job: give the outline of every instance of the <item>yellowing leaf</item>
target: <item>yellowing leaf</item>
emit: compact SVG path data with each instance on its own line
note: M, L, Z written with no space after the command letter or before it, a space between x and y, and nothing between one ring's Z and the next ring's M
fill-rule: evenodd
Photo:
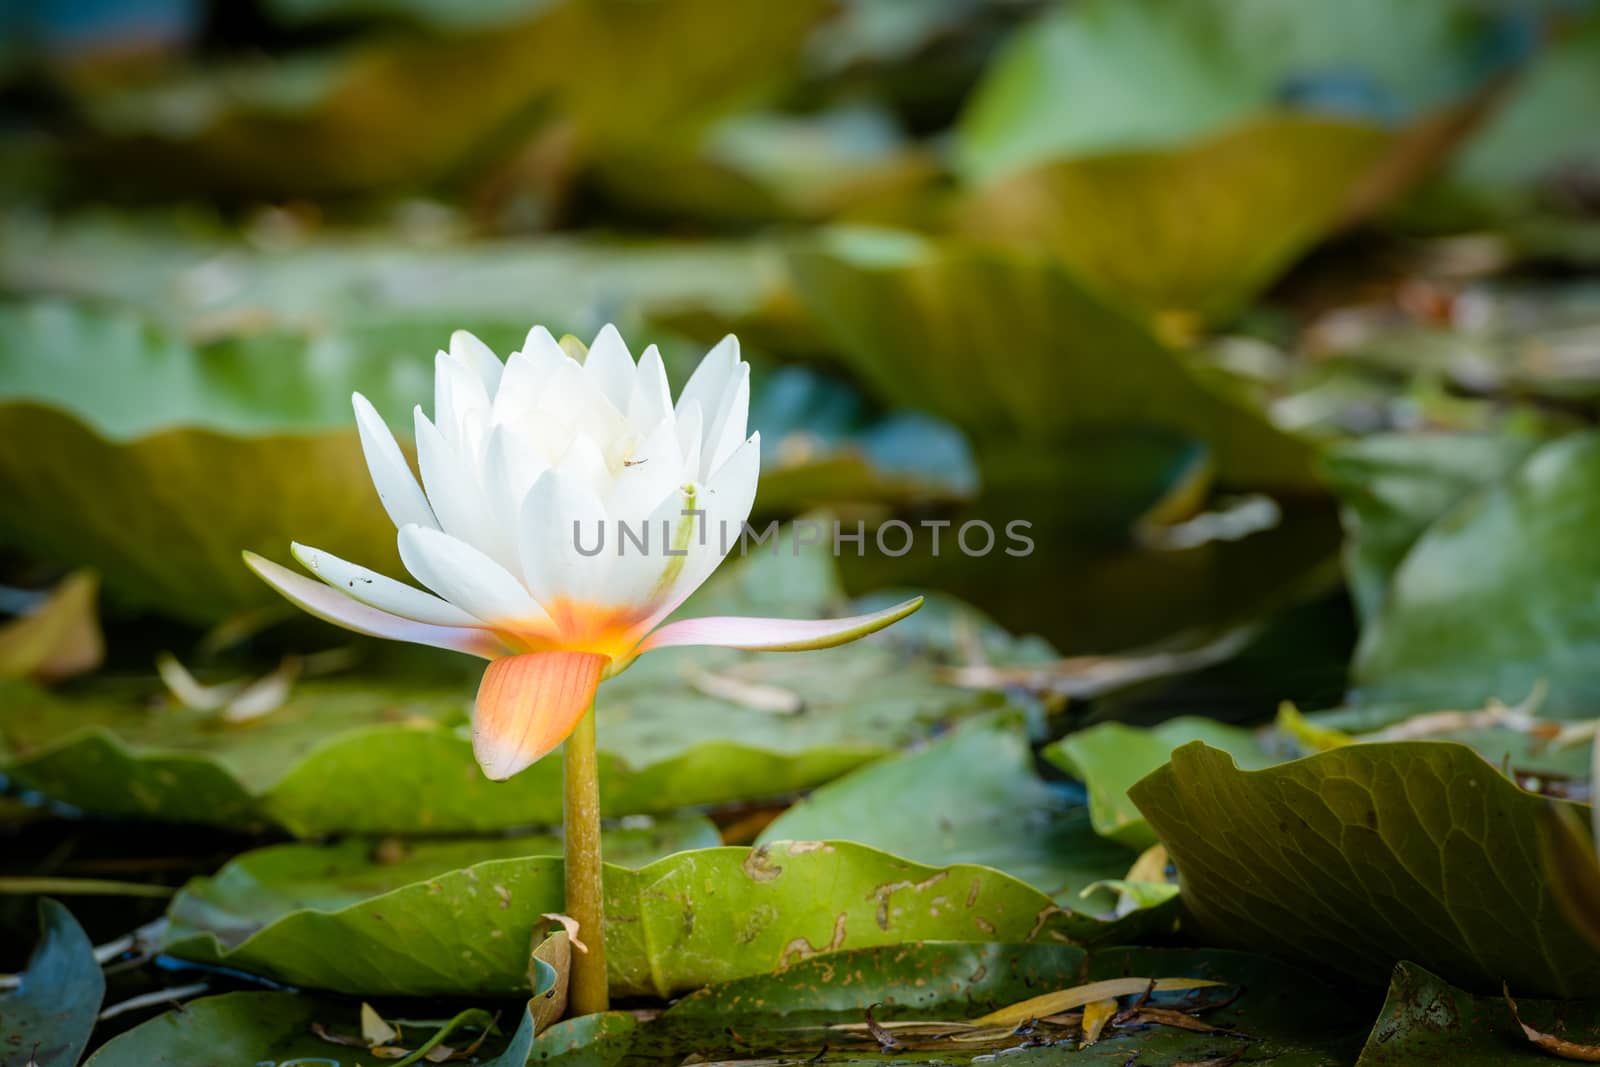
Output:
M92 571L78 571L61 582L37 608L0 626L0 678L29 678L42 682L53 682L92 670L104 660L105 646L96 610L99 581Z
M1186 978L1156 979L1131 977L1098 981L1034 997L984 1015L972 1021L973 1025L1015 1025L1082 1007L1104 999L1143 993L1147 991L1159 992L1217 986L1223 984L1217 981Z

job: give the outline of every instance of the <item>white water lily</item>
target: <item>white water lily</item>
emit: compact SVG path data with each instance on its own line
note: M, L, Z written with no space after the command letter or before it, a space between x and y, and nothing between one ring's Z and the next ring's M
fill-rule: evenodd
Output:
M731 335L707 354L674 404L660 354L653 345L635 362L618 331L607 325L579 361L539 326L504 363L475 336L458 331L436 359L434 419L415 410L415 431L421 486L387 426L359 393L353 399L360 436L378 496L398 529L399 555L421 589L298 543L292 553L320 582L247 552L248 565L286 597L314 615L360 633L470 653L490 660L474 704L473 739L476 757L489 778L508 778L557 747L589 709L599 682L651 649L683 645L717 645L750 650L804 650L839 644L883 628L917 609L920 597L879 613L832 620L719 617L664 621L711 574L738 539L754 501L759 472L759 436L747 433L748 370ZM619 523L647 537L646 550L621 542Z

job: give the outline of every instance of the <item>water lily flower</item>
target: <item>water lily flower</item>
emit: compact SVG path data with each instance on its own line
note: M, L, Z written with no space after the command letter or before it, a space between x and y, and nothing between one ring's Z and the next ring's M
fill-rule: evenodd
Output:
M819 621L763 618L697 618L663 623L736 546L754 500L759 472L759 434L747 434L748 368L732 335L707 353L674 405L660 354L649 346L636 364L618 331L607 325L580 363L540 326L504 364L480 340L461 330L436 358L434 418L414 412L421 486L387 427L363 395L353 397L360 437L378 495L397 527L400 556L421 590L309 546L294 544L292 553L320 582L248 553L249 565L280 593L313 615L360 633L471 653L491 660L478 693L473 725L474 752L488 777L506 779L557 747L590 704L599 683L648 650L681 645L717 645L750 650L803 650L837 645L882 628L917 609L916 600L870 615Z
M918 609L921 597L875 613L831 620L719 617L667 620L739 541L757 492L760 435L748 433L749 372L731 335L708 352L674 403L660 353L650 345L636 363L618 332L607 325L583 354L570 352L541 326L504 363L476 337L459 331L436 357L434 418L414 412L420 484L388 427L360 393L352 398L362 445L379 498L398 528L399 556L422 589L299 543L291 551L314 579L247 552L246 562L281 594L313 615L363 634L466 652L489 660L474 705L472 735L476 758L489 778L506 779L566 742L568 908L585 924L594 970L593 929L599 914L598 816L592 707L598 685L647 651L673 646L714 645L749 650L808 650L837 645L879 630ZM585 1011L604 1004L603 985Z

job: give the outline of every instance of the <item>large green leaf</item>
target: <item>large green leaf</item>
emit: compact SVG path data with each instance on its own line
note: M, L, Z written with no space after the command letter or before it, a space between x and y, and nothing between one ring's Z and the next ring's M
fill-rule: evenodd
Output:
M1458 155L1442 184L1447 190L1465 198L1475 215L1501 216L1551 208L1572 210L1577 204L1562 201L1559 188L1564 178L1576 179L1600 159L1600 135L1586 118L1600 102L1600 20L1591 16L1584 23L1557 37L1511 90L1509 98Z
M1600 576L1600 540L1592 535L1600 520L1600 435L1582 433L1538 448L1511 476L1452 507L1423 533L1396 569L1381 609L1363 630L1352 668L1353 696L1363 703L1404 705L1419 709L1481 706L1490 698L1519 702L1542 680L1550 688L1542 710L1557 718L1589 715L1600 692L1600 617L1594 610L1592 588Z
M1276 430L1246 402L1201 380L1180 355L1164 347L1140 323L1089 294L1065 268L1048 260L926 240L890 231L834 230L789 258L802 296L832 333L853 367L883 396L939 414L973 435L981 457L996 443L1021 439L1039 453L1041 469L1065 470L1061 448L1075 436L1154 430L1207 444L1219 478L1230 483L1299 490L1313 484L1310 447Z
M311 1033L311 1023L334 1024L334 1008L330 1003L291 993L269 992L235 992L200 999L156 1017L115 1038L95 1052L85 1067L195 1067L202 1064L313 1063L323 1067L356 1067L371 1058L365 1049L356 1050L334 1046Z
M1427 527L1458 502L1513 470L1539 443L1530 435L1509 432L1500 434L1380 434L1334 446L1323 460L1327 478L1340 497L1345 534L1344 563L1352 597L1363 619L1374 618L1385 601L1389 579Z
M1047 893L1071 911L1093 913L1078 893L1092 882L1122 877L1136 853L1097 837L1086 810L1059 787L1043 782L1034 771L1030 746L1017 716L1001 716L973 722L917 752L873 764L827 785L779 816L757 839L761 842L847 838L926 864L977 863L1003 870ZM1087 921L1071 929L1076 937L1099 932Z
M1061 936L1061 913L1048 896L1002 873L975 866L925 867L849 842L780 843L758 849L728 847L678 853L636 870L614 866L606 869L607 948L613 993L667 996L708 984L764 972L824 951L923 940L1022 941ZM260 973L301 986L371 994L513 994L527 989L527 944L540 914L562 910L561 861L537 857L491 861L431 878L337 910L298 908L295 894L283 895L280 918L229 948L210 934L191 936L167 947L174 955ZM214 882L196 889L216 916L230 907L225 888ZM251 871L251 914L258 919L270 885L263 873ZM250 870L247 856L235 870Z
M100 1009L105 982L88 937L65 906L46 898L39 903L41 942L36 946L16 990L0 997L0 1067L75 1067L88 1042Z
M289 844L257 849L230 863L213 877L192 880L175 898L170 909L172 940L204 932L214 932L224 943L235 944L295 907L335 911L402 887L491 860L562 856L564 847L558 835L541 835L437 841L426 839L404 843L350 838L333 845ZM635 868L680 850L714 848L722 843L714 825L701 816L683 814L664 818L646 827L620 826L603 831L603 848L607 863Z
M957 158L964 173L982 180L1050 159L1100 152L1171 146L1212 134L1285 104L1392 120L1448 103L1479 83L1501 24L1467 4L1438 0L1397 8L1383 0L1360 0L1334 8L1308 0L1203 0L1175 5L1157 0L1092 0L1053 8L1018 34L975 94L958 127Z
M1274 762L1251 731L1202 718L1180 717L1148 730L1110 721L1073 733L1043 749L1044 757L1084 783L1088 794L1088 808L1095 831L1128 847L1142 849L1156 843L1157 837L1127 793L1135 783L1167 762L1174 748L1198 740L1230 753L1245 769L1256 769Z
M1354 745L1256 772L1239 771L1228 754L1196 742L1174 751L1171 762L1137 784L1130 793L1180 868L1183 902L1201 937L1303 959L1366 983L1381 984L1398 960L1413 960L1468 988L1491 991L1503 981L1530 995L1574 996L1600 982L1600 954L1571 930L1560 911L1539 858L1539 823L1547 800L1521 790L1465 745L1429 742Z
M1262 119L1179 149L1134 151L1055 159L976 190L964 212L964 229L975 238L1036 249L1056 256L1097 289L1151 310L1195 313L1213 322L1231 316L1305 250L1343 221L1364 191L1362 183L1391 149L1391 136L1373 126L1329 118L1285 114Z
M1263 957L1218 950L1099 949L1088 952L1074 946L1039 944L920 944L840 952L803 961L775 974L755 976L703 990L681 1000L643 1035L642 1048L704 1047L710 1041L728 1055L810 1051L827 1045L875 1062L873 1043L851 1046L845 1034L820 1028L835 1023L860 1023L869 1007L877 1020L962 1020L1054 990L1092 981L1130 976L1202 978L1243 987L1238 1001L1201 1016L1209 1024L1234 1028L1252 1039L1250 1051L1273 1063L1308 1067L1348 1063L1360 1041L1360 1024L1338 994L1311 975ZM1173 1064L1215 1055L1236 1039L1159 1026L1109 1032L1096 1046L1079 1050L1071 1040L1043 1049L1052 1064L1079 1054L1086 1063L1121 1062L1130 1055L1147 1064ZM1038 1062L1022 1051L1035 1036L1024 1027L1011 1040L1003 1061ZM935 1062L965 1061L958 1044L932 1056Z
M1383 1009L1357 1062L1357 1067L1399 1067L1422 1063L1448 1063L1462 1067L1509 1067L1519 1064L1548 1067L1557 1061L1533 1046L1518 1026L1502 996L1476 996L1458 990L1414 963L1402 962L1396 966ZM1579 1043L1600 1044L1600 1008L1584 1003L1527 1000L1517 997L1517 1009L1523 1020L1538 1029Z

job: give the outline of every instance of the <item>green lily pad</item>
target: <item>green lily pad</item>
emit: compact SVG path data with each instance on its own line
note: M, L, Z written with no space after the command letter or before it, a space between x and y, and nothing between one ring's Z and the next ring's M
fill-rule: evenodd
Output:
M1216 322L1233 316L1305 251L1357 214L1369 212L1404 189L1399 179L1380 189L1370 181L1397 152L1395 137L1378 127L1340 119L1289 114L1264 118L1181 148L1100 154L1053 160L991 183L971 193L963 214L964 230L973 237L1055 255L1095 289L1155 312L1180 312Z
M1365 983L1382 984L1398 960L1414 960L1466 988L1491 992L1503 981L1531 996L1574 996L1600 982L1600 953L1575 934L1561 914L1539 857L1539 827L1547 801L1517 787L1465 745L1431 742L1354 745L1258 771L1239 771L1228 754L1197 742L1175 750L1169 763L1134 786L1130 794L1179 867L1184 907L1200 937L1303 959Z
M669 996L701 986L768 971L824 951L922 940L1023 941L1062 936L1058 909L1048 896L998 871L975 866L925 867L850 842L790 842L755 849L728 847L678 853L639 869L606 868L607 949L613 994ZM189 936L166 947L178 957L259 973L299 986L376 995L509 995L527 991L527 943L540 914L561 911L563 892L559 859L537 857L489 861L418 882L337 910L297 907L298 888L281 899L281 917L229 948L211 932ZM251 922L259 918L270 883L245 857L235 870L251 874ZM216 917L231 907L225 886L196 886Z
M1503 996L1475 996L1455 988L1414 963L1402 962L1396 966L1383 1010L1357 1062L1357 1067L1397 1067L1427 1062L1446 1062L1464 1067L1510 1067L1517 1064L1548 1067L1557 1061L1533 1046L1518 1027ZM1523 1020L1538 1029L1579 1043L1600 1044L1600 1009L1591 1003L1540 1001L1518 997L1516 1003Z
M1093 0L1050 10L1016 36L975 93L958 126L957 159L962 172L978 181L1056 158L1138 148L1170 147L1210 135L1282 107L1392 121L1451 103L1481 83L1500 24L1466 3L1442 2L1411 5L1401 12L1382 0L1361 0L1335 8L1317 5L1211 0L1174 5L1155 0Z
M626 1011L603 1012L565 1020L541 1031L537 1029L532 1012L526 1011L507 1049L499 1056L485 1063L485 1067L522 1067L557 1062L574 1067L606 1067L619 1061L631 1051L636 1024L634 1016Z
M1589 716L1600 688L1600 616L1595 613L1591 590L1600 577L1600 541L1592 535L1600 520L1600 435L1580 433L1540 447L1508 478L1473 495L1445 513L1421 535L1395 571L1381 609L1364 628L1352 666L1352 697L1358 702L1426 710L1441 707L1474 708L1495 697L1509 704L1523 700L1541 680L1549 686L1542 712L1556 718Z
M92 1035L106 984L90 940L67 908L54 900L44 899L38 903L41 937L21 977L21 985L13 992L0 996L0 1067L75 1067Z
M1076 939L1106 933L1092 916L1111 911L1107 898L1087 903L1078 894L1093 882L1122 877L1137 856L1133 851L1099 838L1091 826L1087 810L1064 790L1041 780L1033 770L1032 752L1018 716L1007 715L975 721L917 751L865 767L824 786L786 811L765 829L756 843L846 838L926 864L976 863L1002 870L1048 894L1073 913L1068 930Z
M251 729L221 727L207 715L149 708L140 697L63 699L22 683L0 685L0 722L5 772L17 782L90 811L230 826L277 825L303 836L336 831L383 832L469 831L560 822L560 761L546 760L504 784L484 779L472 758L466 725L473 684L419 686L357 677L300 684L287 703ZM605 687L600 708L602 806L608 814L652 813L690 806L788 794L810 788L921 737L931 727L998 704L998 697L958 690L914 674L893 647L879 644L785 658L661 653ZM794 696L808 709L799 716L753 709L704 691L708 677Z
M853 368L883 396L934 413L971 434L981 457L995 441L1014 447L1018 437L1061 470L1060 445L1075 435L1156 431L1207 444L1217 477L1226 483L1303 490L1313 486L1311 447L1277 430L1245 402L1206 381L1134 319L1091 295L1069 271L1054 262L881 230L834 229L818 243L795 251L789 261L802 297L834 337Z
M1341 514L1346 533L1344 563L1352 597L1363 620L1375 618L1386 597L1389 580L1408 552L1433 521L1468 496L1512 472L1540 443L1534 436L1510 432L1499 434L1380 434L1332 447L1324 459L1325 473L1341 500Z
M173 941L209 931L231 946L295 908L335 911L412 884L487 861L528 857L561 857L564 845L558 836L547 834L449 841L380 842L351 838L332 845L288 844L259 849L231 862L213 877L192 880L174 899L169 911ZM621 826L603 831L603 849L607 862L624 867L638 867L675 852L718 847L722 842L714 825L702 816L683 814L661 819L646 827Z
M1252 731L1197 717L1181 717L1148 729L1108 721L1073 733L1044 748L1043 756L1068 774L1084 782L1088 793L1088 808L1094 831L1131 849L1145 849L1157 843L1157 837L1128 793L1134 784L1167 762L1174 749L1197 740L1230 753L1245 769L1254 769L1275 763Z
M1238 1001L1200 1017L1251 1037L1250 1052L1272 1062L1307 1067L1349 1063L1365 1029L1340 996L1313 976L1263 957L1218 950L1098 949L1087 952L1075 946L1038 944L917 944L840 952L803 961L775 974L755 976L706 989L682 999L641 1035L639 1050L714 1046L725 1055L746 1057L763 1053L811 1053L826 1045L876 1063L878 1050L865 1034L852 1047L846 1034L821 1028L838 1023L861 1024L869 1007L878 1021L930 1020L963 1021L1043 993L1093 981L1130 976L1202 978L1243 987ZM1109 1031L1096 1046L1079 1050L1071 1039L1040 1050L1056 1063L1080 1054L1086 1063L1119 1062L1136 1052L1140 1063L1173 1064L1231 1051L1241 1038L1156 1027ZM965 1062L968 1055L993 1049L954 1046L930 1057L938 1062ZM1032 1062L1024 1051L1031 1036L1024 1030L1012 1039L1003 1059ZM921 1050L899 1054L914 1057L930 1055Z
M1445 194L1461 198L1471 220L1498 219L1551 209L1576 214L1571 203L1561 204L1558 187L1564 171L1576 175L1600 159L1600 137L1584 118L1600 98L1600 21L1592 17L1556 36L1519 80L1510 87L1509 96L1460 152L1440 184ZM1441 190L1433 189L1428 200L1438 197Z
M311 1029L315 1023L340 1036L356 1037L357 1006L352 1002L319 998L295 992L232 992L196 999L147 1021L113 1038L92 1055L84 1067L208 1067L234 1064L281 1067L370 1067L377 1060L368 1048L341 1046L317 1036ZM405 1024L401 1036L408 1043L421 1040L438 1026ZM490 1035L483 1046L490 1053L505 1045L505 1039ZM445 1042L459 1047L476 1039L468 1032L464 1039Z
M330 1003L292 993L270 992L236 992L202 998L185 1004L181 1010L168 1011L112 1039L92 1055L85 1067L186 1067L206 1063L304 1063L327 1067L358 1067L371 1058L365 1049L339 1048L310 1033L311 1023L331 1024L336 1009Z

